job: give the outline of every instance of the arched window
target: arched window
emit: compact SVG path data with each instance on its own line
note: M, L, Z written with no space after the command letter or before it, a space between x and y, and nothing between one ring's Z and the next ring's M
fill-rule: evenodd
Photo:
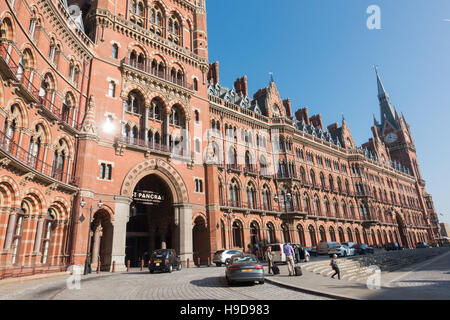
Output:
M143 100L141 96L138 92L133 91L128 94L127 107L127 111L135 114L139 114L142 112L140 111L144 109L143 103Z
M327 239L327 238L325 230L323 226L321 226L319 227L320 241L325 241L326 243Z
M228 165L233 168L237 168L237 155L236 150L232 147L230 147L228 154Z
M311 184L314 186L316 186L316 181L315 174L313 170L310 171Z
M346 242L345 241L345 237L343 229L340 226L338 229L340 243Z
M269 244L278 242L277 241L275 232L275 228L274 225L270 222L269 221L266 225L267 231L267 241Z
M330 227L329 230L330 237L330 241L334 242L336 241L336 237L334 228L332 227Z
M253 172L253 163L251 155L249 151L246 151L245 156L245 167L246 171L251 172Z
M346 220L348 217L347 206L344 200L343 201L342 199L341 204L343 216Z
M58 180L62 180L65 172L64 173L68 154L68 148L66 143L63 139L59 139L58 146L54 152L53 164L52 169L52 177Z
M311 247L316 247L317 245L315 230L313 226L311 224L308 228L309 236L310 234Z
M260 174L266 176L269 174L268 171L268 167L266 159L263 154L262 156L261 154L260 159Z
M307 194L305 192L303 199L303 204L304 202L303 206L306 213L311 214L311 209L310 200Z
M319 198L316 194L314 197L314 208L315 212L317 215L321 215L321 207Z
M331 191L334 191L335 190L334 185L334 181L332 176L330 174L329 177L329 186Z
M300 245L305 246L306 246L305 234L304 231L303 226L299 224L297 227L298 240Z
M181 107L177 105L176 105L172 107L171 113L169 117L169 122L171 125L180 126L184 126L184 121L182 117L182 114Z
M346 193L349 194L350 194L350 188L348 180L346 178L345 183Z
M337 201L335 197L333 200L333 204L335 217L339 217L338 218L340 217L339 206Z
M13 233L12 244L12 248L11 246L12 252L11 262L13 265L17 263L22 237L22 233L24 216L28 213L29 214L31 208L30 208L28 203L24 201L23 201L21 206L21 210L18 213L15 218L16 219Z
M238 183L235 179L232 179L229 188L229 197L231 204L231 206L238 207L240 206L240 191Z
M307 183L306 177L306 173L304 168L301 165L300 170L300 175L302 183Z
M342 183L340 178L338 176L337 182L338 188L338 192L341 193L342 193L343 189L342 191Z
M55 226L55 220L56 216L52 210L53 209L48 209L46 217L44 223L44 229L42 235L42 264L46 264L47 262L50 244L51 244L52 234L52 230Z
M28 164L33 167L34 167L35 169L39 159L39 155L41 147L41 139L40 135L44 132L41 126L37 125L36 128L36 135L32 136L30 140L29 151Z
M198 80L195 78L194 77L193 84L194 91L198 91Z
M291 242L289 230L287 225L285 224L284 223L281 227L282 241L284 243L289 243Z
M233 246L237 248L242 248L244 247L243 240L243 230L242 225L240 221L234 221L232 225L233 241Z
M352 232L350 228L347 228L347 235L349 242L353 242L353 237Z
M320 172L320 177L321 187L322 189L326 189L325 179L323 174L324 173Z
M355 239L357 244L361 244L362 243L361 240L360 233L358 229L355 229Z
M325 197L324 201L326 212L326 216L331 217L331 212L330 203L327 197Z
M250 181L247 187L247 204L248 208L252 209L256 209L257 207L257 202L256 189L252 183Z
M112 46L112 58L117 59L118 57L119 48L117 44L114 43Z
M259 226L256 222L252 221L250 225L250 240L253 245L258 244L259 242Z
M271 205L271 197L270 190L267 185L264 185L263 188L262 193L263 209L266 210L272 210Z

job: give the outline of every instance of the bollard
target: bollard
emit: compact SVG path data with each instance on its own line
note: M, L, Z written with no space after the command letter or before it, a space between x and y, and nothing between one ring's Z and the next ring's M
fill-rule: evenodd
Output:
M208 257L208 267L210 267L210 257Z
M187 268L191 267L189 265L190 260L189 262L189 258L187 258Z
M198 257L197 260L197 267L200 267L200 257Z
M115 267L116 263L117 262L113 261L112 272L113 274L115 271Z
M97 274L101 273L100 272L100 267L101 263L102 262L98 261L97 268Z
M141 271L143 271L144 265L144 261L142 258L141 263Z
M127 272L130 272L130 260L128 260L127 263Z

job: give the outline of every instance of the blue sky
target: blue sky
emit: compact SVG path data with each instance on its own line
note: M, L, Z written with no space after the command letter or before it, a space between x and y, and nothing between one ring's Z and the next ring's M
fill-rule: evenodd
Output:
M381 76L393 104L399 113L403 112L412 129L422 173L427 182L427 191L432 194L441 221L450 222L449 162L450 156L450 53L450 20L450 1L444 0L286 0L206 0L208 15L209 60L220 62L220 82L230 89L237 77L248 75L250 95L269 84L269 72L273 72L275 81L282 97L292 99L294 112L300 107L308 107L310 114L321 113L325 127L341 119L342 112L349 125L356 143L360 146L371 136L370 128L373 124L373 113L379 118L376 79L373 65L378 65ZM365 12L370 5L378 5L381 10L381 30L369 30L365 24L369 15Z

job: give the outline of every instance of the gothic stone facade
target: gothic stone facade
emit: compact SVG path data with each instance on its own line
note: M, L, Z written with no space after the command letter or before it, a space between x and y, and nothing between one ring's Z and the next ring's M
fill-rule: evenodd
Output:
M356 146L346 122L332 124L325 129L320 115L309 116L306 107L293 113L290 99L281 99L274 81L249 98L246 77L238 78L230 91L219 82L219 63L209 64L205 0L115 1L7 0L0 3L0 130L0 278L61 270L70 265L82 265L89 250L94 268L99 261L103 270L125 269L129 231L127 227L135 209L133 194L139 184L150 176L166 188L171 202L159 223L147 232L155 232L161 247L172 243L184 261L204 261L220 248L236 248L247 251L256 243L294 242L314 246L321 240L350 241L375 245L395 241L412 248L417 241L433 241L438 235L438 223L431 196L426 192L409 126L392 105L377 74L381 119L372 127L373 137L361 147ZM80 7L79 16L69 16L69 5Z

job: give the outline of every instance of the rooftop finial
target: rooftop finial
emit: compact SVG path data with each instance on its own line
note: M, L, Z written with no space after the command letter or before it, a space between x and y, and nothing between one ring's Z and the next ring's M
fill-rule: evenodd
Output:
M273 73L274 72L269 72L270 78L270 83L274 82Z

